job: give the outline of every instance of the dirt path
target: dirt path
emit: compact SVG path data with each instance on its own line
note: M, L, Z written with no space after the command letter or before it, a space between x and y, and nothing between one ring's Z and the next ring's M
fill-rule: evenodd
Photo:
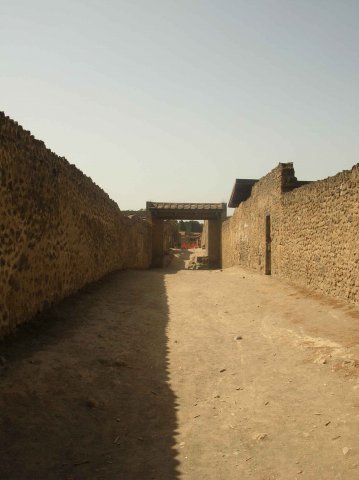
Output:
M280 480L350 480L359 478L359 336L358 310L307 294L276 279L234 269L219 271L177 271L173 268L164 271L126 272L114 274L63 303L22 331L18 338L1 345L0 353L3 357L0 376L0 480L100 479L113 480L230 480L235 479Z

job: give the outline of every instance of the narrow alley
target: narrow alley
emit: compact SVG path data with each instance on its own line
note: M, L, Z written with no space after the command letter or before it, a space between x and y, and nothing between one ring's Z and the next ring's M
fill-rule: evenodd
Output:
M1 453L0 478L4 480L89 480L226 480L357 479L359 475L359 312L353 307L310 294L275 278L259 275L235 267L224 270L176 270L124 271L113 274L57 305L37 320L23 326L16 339L9 337L2 346L0 372L0 449Z

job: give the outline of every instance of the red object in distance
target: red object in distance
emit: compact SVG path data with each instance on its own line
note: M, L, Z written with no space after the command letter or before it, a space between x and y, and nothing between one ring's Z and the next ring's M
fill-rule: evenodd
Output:
M194 249L198 248L198 244L194 242L193 243L189 243L183 242L181 244L181 248L184 249Z

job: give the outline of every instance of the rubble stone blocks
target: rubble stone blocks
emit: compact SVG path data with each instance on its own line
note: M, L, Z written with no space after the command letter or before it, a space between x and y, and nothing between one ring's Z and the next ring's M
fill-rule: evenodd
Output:
M115 202L88 177L65 159L48 150L44 143L36 139L14 121L0 113L0 336L13 329L18 324L30 318L45 307L75 292L85 285L98 279L114 270L128 268L147 268L151 261L151 227L149 222L136 218L131 219L123 215Z
M359 164L354 166L350 171L344 171L332 177L304 185L296 179L292 163L279 165L267 175L254 184L249 198L238 205L232 217L222 224L222 261L224 267L239 265L265 273L269 254L271 265L270 273L290 280L317 292L359 304ZM270 219L270 241L269 252L266 225Z

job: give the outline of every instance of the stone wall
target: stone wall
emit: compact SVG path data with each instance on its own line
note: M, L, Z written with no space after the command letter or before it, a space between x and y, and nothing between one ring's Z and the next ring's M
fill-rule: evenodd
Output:
M201 238L201 247L204 251L207 256L208 254L208 220L204 220L202 233Z
M164 220L163 239L163 249L165 254L167 254L171 248L179 248L181 241L177 222L172 220Z
M179 248L181 240L178 227L178 224L176 220L163 220L163 250L165 254L168 253L171 248ZM137 219L146 220L152 224L152 218L151 213L147 210L143 209L141 210L122 210L122 213L126 216L132 219Z
M148 222L123 216L116 203L88 177L61 157L57 156L15 122L0 112L0 336L13 329L18 324L28 319L50 304L61 299L114 270L128 268L148 268L151 258L151 228Z
M224 268L238 264L264 273L265 267L265 232L266 218L269 214L271 218L272 258L272 273L278 273L278 252L280 241L279 235L281 218L280 213L280 204L282 191L288 189L288 185L295 184L295 178L292 164L281 164L253 186L251 197L236 208L232 217L224 222L222 226L222 264Z
M266 217L270 216L271 273L288 279L318 292L359 303L359 256L358 243L359 221L359 166L354 166L351 171L345 171L333 177L303 186L296 180L292 164L281 164L253 187L251 197L237 207L233 216L223 224L222 245L222 259L224 267L239 265L265 273L266 261Z
M281 275L292 280L300 279L301 283L317 291L351 301L359 304L359 165L355 165L352 170L340 173L335 176L300 188L283 196L282 203L283 208L281 244Z

